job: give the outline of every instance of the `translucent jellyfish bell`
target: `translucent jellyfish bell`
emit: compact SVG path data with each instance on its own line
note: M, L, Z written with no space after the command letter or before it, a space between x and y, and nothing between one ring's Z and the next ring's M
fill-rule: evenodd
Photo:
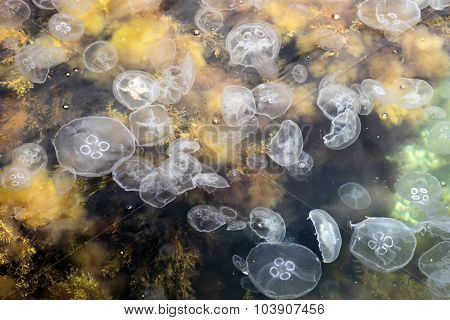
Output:
M359 113L361 106L358 95L356 92L351 89L339 84L332 84L320 89L319 94L317 101L318 106L324 115L326 117L331 120L335 119L338 116L343 113L347 110L350 110L357 114Z
M31 12L29 5L25 2L20 0L5 0L0 3L0 26L13 29L21 26L25 20L29 19Z
M118 55L116 49L112 45L105 41L97 41L92 43L84 50L83 55L83 60L85 65L88 70L96 73L100 73L108 71L115 67L117 63L118 59Z
M247 263L245 259L238 255L233 255L232 258L232 262L235 268L241 272L246 275L248 274L247 265Z
M335 221L325 210L315 209L309 212L309 218L312 222L316 231L317 239L319 243L319 248L322 254L324 263L332 263L338 258L342 244L342 240L338 225Z
M431 106L424 108L424 112L428 119L441 120L446 118L447 116L447 111L440 107L436 106Z
M361 86L361 92L363 93L375 101L379 101L381 103L385 105L392 103L394 99L393 99L392 95L388 89L381 83L378 81L371 79L366 79L362 81Z
M73 120L62 127L57 133L53 142L55 149L57 158L61 166L73 168L77 175L87 177L99 177L109 174L118 163L125 161L133 155L135 151L135 140L133 134L120 122L112 118L104 117L86 117Z
M416 246L416 242L415 235L412 230L399 221L387 218L369 218L361 222L352 226L354 229L350 242L350 251L359 261L368 267L376 271L383 272L393 272L403 267L409 263L413 256Z
M264 22L246 22L236 26L231 30L226 39L226 48L231 58L230 65L241 65L245 67L254 67L260 75L270 78L275 78L278 74L278 69L274 60L278 57L281 45L281 40L271 25Z
M340 150L345 148L353 144L358 138L360 134L361 130L361 123L359 118L357 114L347 108L343 113L339 114L336 118L332 120L331 129L329 133L323 137L324 144L329 148L335 150Z
M199 173L193 177L193 182L195 186L202 187L224 188L226 188L230 187L230 186L226 179L215 173Z
M341 35L335 31L334 30L326 29L323 29L316 31L317 43L318 46L323 49L329 51L338 51L342 49L346 42L346 39Z
M421 255L418 262L419 268L427 277L431 277L435 281L443 283L450 283L450 241L444 241L439 243Z
M247 226L247 222L240 220L236 221L234 221L227 223L227 231L239 231L245 229Z
M134 156L121 163L113 169L112 173L113 179L118 185L126 191L139 191L141 182L154 168L152 163L148 160L142 157Z
M46 80L49 73L50 67L50 63L45 53L45 50L39 46L35 45L29 45L24 47L20 48L15 57L15 64L18 71L26 78L30 81L34 83L44 83Z
M170 39L162 39L149 44L147 52L147 56L153 68L159 71L161 71L170 67L174 64L175 57L176 51L176 44L174 40Z
M397 183L396 187L398 194L409 201L419 203L426 203L431 200L437 200L442 192L442 188L439 180L433 176L427 173L416 172L412 172L405 175L400 178Z
M407 109L411 109L420 107L432 100L433 94L433 89L425 80L416 79L400 78L393 83L390 90L397 104L402 107Z
M31 185L32 181L32 172L27 168L20 166L12 165L4 170L1 175L1 184L3 188L13 191L20 191L27 188Z
M166 153L169 156L173 156L177 155L181 153L186 153L191 154L196 152L200 150L200 144L195 140L187 138L178 138L170 143Z
M209 33L218 31L223 25L223 16L221 12L212 8L206 6L201 8L195 13L194 21L197 27L205 33Z
M79 39L83 36L85 28L83 22L77 18L63 14L54 14L49 20L48 24L50 33L56 38L63 41L74 41Z
M39 144L33 143L27 143L15 148L12 154L12 162L17 165L29 169L32 174L34 174L41 169L45 168L47 164L48 160L47 154L43 148Z
M242 0L236 1L238 0L202 0L203 4L204 4L209 7L212 8L219 10L232 10L236 9L241 6L244 6L249 4L254 0Z
M226 224L225 217L220 213L218 209L212 206L208 205L199 205L190 209L187 214L187 218L188 222L196 231L201 232L211 232L216 230L222 226Z
M53 174L52 178L53 184L57 193L61 195L67 194L73 187L75 185L76 181L76 174L72 168L66 167L59 167Z
M221 105L221 109L224 120L227 125L234 127L242 126L250 121L254 117L256 110L256 106L254 98L251 91L245 87L237 86L232 85L225 88L222 95Z
M362 186L358 184L353 182L349 182L339 187L338 192L340 198L343 203L349 207L355 209L366 209L370 206L371 202L371 197L368 191Z
M282 123L280 128L276 134L272 138L268 146L268 151L267 153L272 160L281 166L289 166L297 163L299 159L303 149L303 138L302 133L300 128L297 124L290 120L287 120Z
M173 193L178 195L195 188L194 177L202 172L202 166L198 159L191 155L181 153L176 156L167 158L161 166L167 174L168 186L168 190ZM204 179L196 182L198 183L202 182L206 185L214 187L216 183L218 184L214 178L212 183L209 176L201 178Z
M304 151L303 151L300 156L297 163L294 164L286 167L286 169L289 175L295 179L299 180L303 180L308 177L312 174L312 169L314 165L314 160L310 154Z
M43 10L54 10L55 8L53 4L52 5L52 0L32 0L33 4L39 8Z
M321 265L319 259L312 251L305 247L294 243L284 243L262 243L251 250L246 259L248 270L248 276L257 289L266 296L273 299L295 299L305 295L316 287L322 275Z
M434 125L431 129L428 136L427 141L427 145L430 150L436 153L446 155L450 154L450 121L440 121Z
M353 84L350 88L355 91L358 95L358 98L361 105L361 108L359 112L360 115L368 115L373 112L374 104L372 97L367 94L367 93L363 91L361 85L357 84Z
M82 15L90 10L94 3L94 0L51 0L52 4L56 8L58 12L63 13L67 15L74 16L78 16Z
M250 227L260 238L264 239L269 242L283 241L286 233L286 228L285 223L282 217L277 213L267 208L257 207L252 210L249 217L250 219Z
M441 217L432 217L425 220L419 223L419 230L427 232L433 236L436 236L446 240L450 240L450 219L448 216L448 210L447 212L447 216Z
M442 10L449 6L450 6L450 1L448 0L428 0L430 5L432 9L437 10Z
M115 98L123 105L132 110L136 110L144 106L149 106L158 99L160 92L160 87L158 82L154 77L147 73L142 71L127 71L120 74L115 78L113 85L113 93Z
M292 89L287 85L283 83L263 83L256 87L251 91L253 95L256 102L256 114L267 116L271 119L277 118L285 114L291 106L293 101L293 96Z
M176 195L169 190L171 182L170 181L171 178L168 174L163 168L160 167L155 169L142 179L140 184L139 191L140 196L143 201L148 204L156 208L161 208L165 206L176 199Z
M221 206L220 205L219 210L224 217L227 222L231 222L236 220L238 216L238 212L233 208L229 206Z
M292 73L292 76L296 82L300 84L305 82L308 79L309 73L306 67L300 64L298 64L294 66L291 73Z

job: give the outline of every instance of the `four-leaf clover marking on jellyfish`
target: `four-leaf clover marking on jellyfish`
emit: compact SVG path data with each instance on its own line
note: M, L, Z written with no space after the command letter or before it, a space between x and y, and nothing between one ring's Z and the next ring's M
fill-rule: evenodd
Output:
M374 250L377 255L381 255L381 256L387 253L389 248L393 247L394 243L392 237L385 234L381 232L377 232L373 234L372 238L373 239L368 241L368 245L370 249Z
M110 148L110 144L107 142L103 141L99 141L98 137L94 135L88 135L85 140L86 144L82 145L81 144L80 151L82 154L90 156L92 159L97 160L103 157L103 152L107 152Z
M282 280L287 280L291 278L291 272L295 269L295 265L292 261L288 260L286 261L282 258L275 258L273 262L273 266L271 267L269 271L272 277L276 278L280 278Z
M62 22L55 27L55 28L57 31L62 33L66 35L71 32L72 29L71 28L66 22Z

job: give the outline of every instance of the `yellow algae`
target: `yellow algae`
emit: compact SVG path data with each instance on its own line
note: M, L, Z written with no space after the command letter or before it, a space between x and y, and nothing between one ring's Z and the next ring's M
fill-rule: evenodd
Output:
M189 34L181 34L176 37L176 41L178 53L182 55L178 60L182 60L188 51L191 54L195 64L198 69L202 69L206 66L206 62L203 55L204 47L201 42L199 42L196 38Z
M47 295L49 299L80 300L89 300L108 299L109 296L96 279L92 275L77 271L72 271L67 277L67 278L59 282L53 283L48 289Z
M92 36L96 36L102 33L106 26L106 17L104 11L97 5L90 8L92 9L79 18L84 24L85 30L85 35Z
M316 101L316 96L318 88L318 84L311 82L304 85L297 87L293 88L293 103L290 109L288 110L287 115L288 118L301 118L305 117L309 119L316 119L320 113L317 112Z
M262 13L265 15L269 16L276 29L280 32L284 34L285 33L292 35L299 30L305 28L308 23L307 14L306 10L302 15L302 11L294 9L289 7L290 1L271 1L263 8Z
M407 121L411 123L419 123L424 119L424 115L423 110L419 108L415 109L406 109L396 105L382 105L376 104L374 109L377 113L382 123L389 126L395 126L402 125L403 121Z
M398 79L402 77L407 77L408 70L401 61L401 57L397 54L393 53L392 50L385 49L375 54L368 59L367 63L368 69L368 73L367 78L374 79L383 83L391 83ZM390 63L385 63L388 61Z

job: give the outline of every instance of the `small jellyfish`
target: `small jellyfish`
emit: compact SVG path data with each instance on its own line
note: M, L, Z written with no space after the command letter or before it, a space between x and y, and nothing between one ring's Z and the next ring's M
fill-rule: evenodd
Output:
M83 54L83 58L84 64L88 70L96 73L100 73L108 71L115 67L117 63L118 59L118 55L116 50L110 43L103 41L97 41L92 43L84 50Z
M176 96L180 95L186 95L191 89L195 81L196 73L196 67L192 56L188 53L185 57L181 66L172 66L162 71L163 81L164 85L167 86L166 90L173 91L171 94Z
M339 84L332 84L320 89L319 94L317 101L317 105L327 119L333 120L347 110L353 111L356 115L359 113L361 106L358 95L356 92L351 89Z
M419 269L428 277L433 279L435 281L443 283L450 283L450 241L444 241L439 243L421 255L418 262Z
M283 243L262 243L258 245L250 251L246 259L248 270L248 276L257 289L266 296L273 299L295 299L305 295L316 287L322 275L321 264L317 256L310 250L303 246L293 243L281 242Z
M413 231L400 221L388 218L369 218L357 224L351 225L354 229L350 242L350 251L359 261L368 267L376 271L383 272L393 272L407 265L412 258L416 247L416 240Z
M342 244L342 240L338 225L335 221L325 210L315 209L310 211L308 219L310 219L312 222L316 231L317 239L319 243L319 248L322 254L324 264L325 263L332 263L338 258Z
M192 180L195 186L199 187L203 187L208 186L206 187L221 188L226 188L230 187L230 186L226 179L225 179L219 175L214 173L200 173L196 175L195 175Z
M361 123L359 117L352 110L347 109L343 113L339 114L336 118L332 120L331 129L329 133L323 137L324 144L329 148L335 150L340 150L346 148L354 143L358 138L361 132Z
M50 70L50 63L44 49L39 46L35 45L29 45L19 49L15 57L15 65L20 74L22 75L30 81L34 83L44 83L46 80Z
M161 167L164 169L168 176L168 190L173 193L179 195L187 191L194 189L197 186L194 182L194 177L201 173L202 169L203 169L201 164L198 159L191 155L187 154L180 154L174 157L170 157L164 161ZM210 186L215 183L209 181L201 181Z
M288 175L289 175L295 179L302 180L305 178L309 177L312 173L312 169L314 165L314 160L312 156L308 153L304 151L303 151L300 156L297 163L294 164L289 166L285 167L287 171Z
M79 39L83 36L85 28L83 22L77 18L73 17L63 14L54 14L49 20L48 25L50 33L56 38L63 41L75 41Z
M32 0L33 4L39 8L43 10L54 10L55 8L52 2L52 0Z
M87 177L100 177L109 174L118 163L125 161L133 155L135 151L135 139L132 133L122 123L115 119L106 117L96 117L92 116L73 120L62 127L57 133L53 142L55 148L57 159L61 166L73 168L77 175Z
M450 6L450 1L448 0L428 0L429 2L430 7L435 10L442 10L449 6Z
M200 144L195 140L187 138L178 138L170 143L167 150L166 149L166 154L169 156L175 156L181 153L185 153L190 154L194 153L200 150Z
M86 13L90 10L94 3L94 0L74 0L76 1L70 0L51 0L53 5L57 10L58 12L63 13L70 16L80 16Z
M433 176L427 173L416 172L412 172L404 175L398 181L396 185L397 193L405 199L412 202L419 203L426 203L431 200L437 200L441 194L442 188L439 180Z
M254 155L249 155L246 159L246 165L251 169L259 171L265 169L268 165L268 161L265 155L263 154L252 154Z
M147 56L153 68L158 71L161 71L173 66L175 60L176 48L176 44L174 40L170 39L161 39L150 44L147 49Z
M247 226L247 222L239 220L238 221L234 221L227 223L227 231L239 231L245 229Z
M113 179L120 187L126 191L139 191L142 179L146 177L154 168L152 163L148 160L142 157L134 156L121 163L113 169L112 174Z
M342 49L342 48L346 43L346 39L341 35L335 31L330 29L323 29L316 31L315 37L316 36L317 45L322 49L328 51L334 51L336 52Z
M61 167L54 171L52 178L53 184L57 193L61 195L64 195L68 193L74 186L76 182L76 174L72 168L66 167Z
M233 208L229 206L221 206L220 205L219 210L224 217L227 222L227 223L232 222L236 220L238 216L238 212Z
M293 78L297 83L301 84L305 82L308 78L309 74L308 69L304 66L300 64L296 64L293 68L291 73Z
M391 94L394 98L397 105L407 109L412 109L420 107L428 103L432 99L433 95L433 89L426 81L417 79L400 78L393 83L390 89Z
M231 30L226 39L226 48L231 57L230 61L230 65L241 65L245 67L254 67L260 75L269 78L275 78L278 74L278 68L275 62L280 50L281 44L281 40L271 25L264 22L248 22L237 25Z
M286 233L286 228L285 223L282 217L277 213L267 208L257 207L252 210L249 216L250 220L249 224L251 229L261 238L269 242L276 242L283 241Z
M293 96L292 89L287 85L283 83L263 83L256 87L251 91L254 97L256 104L256 114L262 115L266 116L271 119L275 119L285 114L291 106L293 101Z
M190 209L187 214L187 218L188 222L196 231L203 232L211 232L216 230L222 226L226 224L225 218L218 209L212 206L208 205L199 205Z
M152 171L146 176L142 179L140 184L139 191L140 196L143 201L148 204L156 208L161 208L165 206L176 199L176 195L170 191L170 177L168 173L162 168L158 167Z
M441 120L446 118L447 116L447 111L440 107L436 106L429 106L424 109L424 112L428 119Z
M47 164L48 160L47 154L43 148L39 144L33 143L28 143L17 147L13 150L12 155L12 162L22 167L29 169L32 174L34 174L41 169L45 168Z
M300 128L297 124L290 120L287 120L282 123L280 128L276 134L272 138L268 146L268 151L267 153L272 160L281 166L285 167L297 163L299 159L303 149L303 138L302 133Z
M350 183L346 183L339 187L338 192L340 198L343 203L349 207L355 209L360 209L358 210L367 209L371 204L371 197L368 191L362 186L358 184L353 182L348 182Z
M427 145L430 150L436 153L446 155L450 154L450 121L439 121L433 126L429 132L427 140Z
M180 101L182 96L182 92L178 89L173 89L171 86L170 80L166 78L163 78L159 80L160 92L160 94L157 101L160 103L168 105L172 105L176 104Z
M194 19L196 26L205 33L209 33L218 31L223 25L223 20L224 22L223 16L221 12L210 7L204 6L199 9L196 13Z
M232 85L225 88L222 95L221 106L221 110L225 123L230 126L234 127L238 127L242 126L250 121L254 117L256 110L256 106L254 98L251 91L245 87L237 86Z
M31 185L32 181L32 172L27 168L20 166L12 165L4 170L1 175L1 184L3 188L13 191L20 191L27 188Z
M142 107L130 114L129 118L131 130L133 133L139 146L155 146L163 144L172 137L174 133L173 122L163 105L151 105L149 106Z
M247 263L245 259L238 255L233 255L232 258L232 262L234 267L241 272L246 275L248 274L247 265Z
M20 0L5 0L0 2L0 26L2 27L14 29L21 26L25 20L29 19L31 12L29 5L25 2Z
M383 104L383 105L387 105L392 103L394 102L394 98L393 98L391 93L381 82L371 79L366 79L362 81L361 86L361 93L363 93L369 97L369 98L379 102Z
M357 84L355 84L350 87L354 91L358 94L358 98L361 105L361 108L359 112L360 115L368 115L373 112L374 104L373 100L366 92L362 91L361 85Z

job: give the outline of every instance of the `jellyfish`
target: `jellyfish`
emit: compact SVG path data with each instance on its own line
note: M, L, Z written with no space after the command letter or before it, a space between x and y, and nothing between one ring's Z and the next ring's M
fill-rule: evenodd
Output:
M360 209L358 210L367 209L371 204L371 197L368 191L362 186L358 184L353 182L348 182L350 183L346 183L339 187L338 192L340 198L343 203L349 207L355 209Z
M378 101L384 105L386 105L390 104L394 102L394 98L393 98L391 93L381 82L371 79L366 79L362 81L361 86L361 92L368 96L371 100Z
M31 12L29 5L25 2L20 0L5 0L0 3L0 26L3 27L12 29L17 28L21 26L25 20L29 19Z
M237 270L246 275L248 274L247 265L247 263L245 259L238 255L233 255L232 257L232 261L233 265Z
M139 146L146 146L150 147L164 144L168 140L174 135L173 122L163 105L151 105L142 107L130 114L129 118L131 130L133 133Z
M400 221L388 218L367 218L366 220L351 226L354 230L350 242L350 251L361 263L374 270L380 272L393 272L407 265L412 258L416 247L416 240L413 231Z
M322 49L328 51L334 51L336 52L342 49L342 48L346 43L346 39L341 35L335 31L330 29L323 29L316 31L317 43L317 45Z
M162 208L168 204L176 199L176 195L169 189L173 179L163 168L159 167L150 172L149 174L142 179L140 185L139 190L140 198L146 203L156 208Z
M317 105L327 119L333 120L347 110L353 111L356 115L359 113L361 106L357 93L351 89L339 84L332 84L320 89L319 94L317 101Z
M66 167L61 167L54 171L52 178L53 184L57 193L61 195L65 195L66 194L72 189L76 182L76 174L72 168Z
M223 25L223 20L224 22L223 16L221 12L210 7L204 6L199 9L196 13L194 19L195 25L201 30L206 33L217 32Z
M236 220L238 221L234 221L227 223L227 231L239 231L245 229L247 226L247 222L240 220Z
M22 167L28 168L33 175L40 170L46 167L48 160L47 154L43 148L39 144L33 143L27 143L22 145L15 148L12 153L12 162Z
M157 101L160 103L169 105L173 105L177 103L181 100L182 94L180 90L172 88L170 82L169 83L170 80L165 77L159 80L160 94Z
M94 3L94 0L75 0L77 1L69 0L51 0L53 5L57 10L58 12L63 13L70 16L80 16L86 13L90 10Z
M261 76L269 78L276 78L278 74L278 68L275 61L279 53L281 45L281 40L271 25L264 22L248 22L237 25L231 30L226 39L226 48L231 57L230 61L230 65L241 65L245 67L254 67Z
M63 41L75 41L79 39L83 36L85 29L83 22L77 18L63 14L58 13L52 16L49 20L48 25L50 33L56 38Z
M266 116L271 119L275 119L285 114L291 106L293 101L293 96L292 89L287 85L283 83L263 83L256 87L251 91L253 95L256 102L256 114L262 115Z
M446 155L450 154L450 121L439 121L433 126L429 132L427 140L427 145L430 150L436 153Z
M419 269L428 277L436 281L443 283L450 283L450 241L444 241L439 243L421 255L418 262Z
M303 246L293 243L281 242L283 243L262 243L253 248L249 253L246 259L248 270L248 275L251 281L260 292L266 296L273 299L295 299L305 295L316 287L322 275L321 265L317 256L310 250Z
M250 121L254 117L256 110L256 106L254 98L251 91L245 87L237 86L232 85L225 88L222 95L221 105L221 109L224 120L227 125L234 127L238 127L242 126Z
M447 116L447 111L440 107L436 106L430 106L423 109L426 116L430 119L439 120L445 119Z
M52 0L32 0L33 4L39 8L43 10L54 10L55 8L52 2Z
M15 65L20 74L21 74L30 81L34 83L44 83L46 80L50 70L50 63L48 58L44 49L39 46L35 45L28 45L19 49L15 57Z
M359 113L361 115L368 115L373 112L374 104L372 97L362 90L362 86L358 84L353 84L350 88L355 91L358 95L359 103L360 101L361 107Z
M47 35L39 37L35 40L34 45L39 46L41 51L39 55L41 61L46 61L41 63L38 61L38 65L45 65L46 67L48 61L49 68L54 67L66 61L66 54L64 48L56 45L52 36Z
M309 74L308 69L304 66L300 64L296 64L293 68L291 74L295 81L300 84L305 83L308 78Z
M447 212L447 216L441 217L431 217L419 223L418 231L422 231L427 232L433 236L439 237L445 240L450 240L450 219L448 216L448 210Z
M445 203L438 200L430 200L424 203L411 202L408 211L410 215L416 222L420 222L424 221L429 218L444 217L448 215L448 209Z
M268 146L268 151L267 153L272 160L281 166L285 167L297 163L299 159L303 149L303 138L302 133L300 128L297 124L290 120L287 120L282 123L280 128L276 134L272 138Z
M286 233L286 228L285 223L282 217L277 213L267 208L257 207L252 210L249 216L250 220L249 224L251 229L261 238L269 242L274 242L283 241Z
M257 10L261 10L269 1L270 0L253 0L253 5Z
M430 5L432 9L437 10L442 10L447 7L450 6L450 1L448 0L428 0Z
M443 282L437 281L434 279L438 276L434 275L432 277L428 277L426 283L429 290L433 295L440 297L446 298L450 298L450 282Z
M418 5L419 9L423 9L427 7L428 5L429 7L429 1L431 0L410 0L414 2Z
M147 56L153 68L158 71L161 71L173 66L175 60L176 48L176 44L174 40L170 39L161 39L150 44L147 49Z
M152 163L148 160L142 157L134 156L121 163L113 169L112 174L113 179L120 187L126 191L139 191L141 182L154 168Z
M293 177L295 179L302 180L305 178L309 177L312 173L312 169L314 165L314 160L312 156L308 153L304 151L303 151L300 156L297 163L294 164L289 166L285 167L289 176Z
M199 205L190 209L187 214L187 219L190 226L199 232L211 232L216 230L222 226L226 224L225 218L218 209L212 206L208 205Z
M224 205L219 207L219 210L223 216L224 216L227 223L232 222L236 220L238 216L238 212L233 208L229 206Z
M180 97L187 94L191 89L195 81L196 73L196 69L194 61L191 55L188 53L185 57L181 66L172 66L162 71L163 81L161 82L167 86L166 90L170 90L179 93Z
M97 41L92 43L84 50L83 55L83 60L84 64L89 71L97 73L107 72L116 66L118 59L118 55L116 49L112 45L105 41Z
M396 185L397 193L405 199L412 202L419 203L426 203L431 200L437 200L441 194L442 188L439 180L433 176L427 173L415 172L405 174L399 179Z
M338 225L335 221L325 210L315 209L310 211L308 219L310 219L312 222L316 231L317 239L319 243L319 248L322 254L324 264L325 263L332 263L338 258L342 244L342 240Z
M254 0L238 0L240 1L234 0L202 0L203 4L204 4L209 7L212 8L219 10L232 10L236 9L240 6L243 6L251 4Z
M265 155L263 154L255 154L248 156L246 159L246 165L251 169L259 171L265 169L268 165L268 161Z
M335 150L340 150L346 148L354 143L358 138L360 134L361 130L361 123L359 117L352 110L346 109L343 113L339 114L336 118L332 120L331 129L329 133L323 137L324 144L329 148Z
M194 153L200 150L200 144L195 140L187 138L178 138L170 143L167 150L166 149L166 154L169 156L175 156L181 153L185 153L190 154Z
M433 95L433 89L425 80L416 79L400 78L393 83L390 90L391 93L394 98L397 105L407 109L412 109L420 107L428 103L432 99Z
M122 123L115 119L106 117L97 117L93 116L73 120L62 127L57 133L54 139L53 144L55 148L57 159L61 166L72 168L77 175L87 177L100 177L111 173L115 166L131 157L135 151L135 140L133 135Z
M20 191L27 188L31 185L32 181L32 172L28 168L17 165L12 165L4 170L1 175L1 184L3 188L13 191Z
M199 173L193 177L193 182L195 186L206 186L216 188L226 188L230 187L230 186L226 179L225 179L219 175L214 173Z
M175 157L170 157L164 161L161 166L165 171L169 177L168 178L168 190L173 193L179 195L187 191L194 189L196 185L193 178L202 172L202 166L198 159L191 155L187 154L180 154ZM213 183L209 180L205 181L199 180L209 186Z

